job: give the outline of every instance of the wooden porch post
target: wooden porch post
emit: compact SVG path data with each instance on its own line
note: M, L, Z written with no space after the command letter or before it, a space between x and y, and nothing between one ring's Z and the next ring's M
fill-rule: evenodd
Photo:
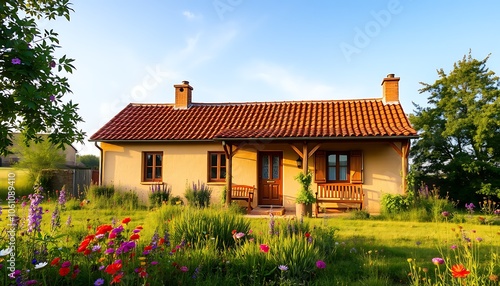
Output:
M224 141L222 143L226 157L226 206L230 205L232 200L231 196L232 178L232 161L233 153L232 146L229 142L229 144Z
M302 154L303 166L302 164L303 169L303 173L306 174L307 174L308 170L308 159L309 157L308 152L308 148L307 141L304 141L303 146L303 150Z
M402 157L401 155L402 161L402 177L403 183L402 181L403 188L403 192L405 192L406 194L407 185L408 165L408 161L410 145L410 142L411 141L407 140L402 142L401 149Z

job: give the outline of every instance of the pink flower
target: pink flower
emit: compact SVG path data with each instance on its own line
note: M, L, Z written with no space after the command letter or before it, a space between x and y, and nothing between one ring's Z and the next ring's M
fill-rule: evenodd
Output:
M260 247L261 252L268 253L269 251L269 246L265 244L261 244Z
M445 262L443 258L435 257L437 258L433 258L432 261L433 264L438 265L444 264L444 262Z
M242 232L238 232L240 233L236 233L235 236L234 234L235 238L240 239L246 235Z
M13 65L17 65L21 64L21 60L20 59L16 57L17 58L13 58L11 61L11 62Z
M187 266L184 266L180 267L180 270L183 272L187 272L188 271L188 267Z
M320 269L322 269L326 268L326 263L324 261L320 260L319 259L316 263L316 267Z
M53 59L49 64L50 67L53 68L56 66L56 63Z

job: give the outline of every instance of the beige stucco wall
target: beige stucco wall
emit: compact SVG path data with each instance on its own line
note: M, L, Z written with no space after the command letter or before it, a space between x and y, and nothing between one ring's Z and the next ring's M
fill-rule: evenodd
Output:
M182 197L187 183L200 181L207 182L207 151L224 151L220 143L210 143L206 144L194 143L172 144L119 144L100 143L103 150L103 184L112 184L123 189L136 191L142 200L147 201L147 195L149 191L149 184L141 183L142 151L162 151L164 156L163 162L163 181L172 186L173 195ZM363 187L365 194L365 200L364 207L371 213L380 212L380 199L384 193L402 193L401 165L401 157L388 143L348 143L322 144L320 149L336 151L362 150L364 163L364 180ZM293 179L302 170L297 168L296 161L298 156L288 144L249 144L238 149L233 159L233 184L258 185L257 174L257 151L283 151L283 203L288 213L293 213L295 206L295 197L300 185ZM213 190L212 197L213 202L221 202L221 193L226 183L209 183ZM314 154L309 160L309 169L314 172ZM309 149L313 148L316 144L310 143ZM258 197L254 201L254 205L257 205ZM312 189L316 189L315 183Z

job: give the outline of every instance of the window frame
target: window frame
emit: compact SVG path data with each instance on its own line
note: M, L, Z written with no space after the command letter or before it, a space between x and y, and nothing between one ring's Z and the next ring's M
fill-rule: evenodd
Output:
M327 183L350 183L351 181L350 175L351 169L350 162L351 156L350 152L346 151L327 151L326 154L325 158L326 162L325 161L326 170L325 174ZM340 162L339 158L341 154L347 156L347 161L346 159L347 164L345 167L347 168L346 173L346 180L342 180L338 179L334 180L330 180L329 164L328 159L330 155L335 155L337 164L336 165L336 178L340 178Z
M162 151L143 151L142 154L142 166L141 170L142 176L142 182L163 182L164 157ZM147 166L147 156L149 155L153 155L154 157L152 168L152 178L150 179L147 178L147 168L151 166ZM156 155L160 155L161 157L161 166L158 166L161 168L160 177L156 179L156 170L158 167L156 164Z
M221 151L209 151L207 154L207 182L217 183L226 182L227 170L227 166L226 162L227 160L225 152ZM212 178L211 174L212 168L216 168L217 172L217 178ZM217 163L216 165L212 165L212 155L217 155ZM221 175L221 171L223 167L226 170L225 175L222 179ZM222 156L224 156L224 165L222 165Z

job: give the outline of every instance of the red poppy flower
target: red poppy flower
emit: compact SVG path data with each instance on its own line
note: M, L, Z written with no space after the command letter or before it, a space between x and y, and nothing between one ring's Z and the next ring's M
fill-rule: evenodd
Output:
M92 254L92 250L87 248L87 249L84 250L84 255L86 256L90 254L91 252Z
M269 246L265 244L261 244L260 247L261 252L268 253L270 248Z
M159 243L159 245L163 245L165 241L165 239L164 238L160 238Z
M237 232L237 230L232 230L232 235L236 234Z
M88 246L90 242L90 240L88 239L86 239L82 241L77 250L77 252L84 252L85 250Z
M123 273L121 273L116 275L115 275L110 283L110 284L119 283L121 282L121 278L123 277Z
M305 235L306 238L309 238L310 237L310 233L308 232L306 232Z
M58 265L60 261L60 257L57 257L53 259L50 264L52 265L50 266L53 266Z
M136 240L140 238L140 235L136 233L137 234L133 234L130 236L130 240Z
M70 268L68 267L62 267L64 268L60 268L59 271L59 275L61 276L65 276L70 272Z
M146 275L148 275L146 271L142 270L144 271L139 272L139 276L140 278L144 278L148 276Z
M123 224L127 224L131 221L130 217L126 217L128 218L124 218L122 221Z
M113 229L114 228L110 225L102 225L97 228L97 230L96 235L105 234Z
M108 265L105 270L105 272L111 275L113 275L117 273L122 268L122 264L120 263L115 263Z
M468 277L466 276L471 273L467 269L462 265L464 264L456 264L452 266L451 270L453 277L458 278L463 278Z
M153 246L151 245L147 245L149 246L145 246L144 249L145 251L149 251L152 250Z
M134 229L137 229L142 230L143 228L143 226L141 225L138 226Z

